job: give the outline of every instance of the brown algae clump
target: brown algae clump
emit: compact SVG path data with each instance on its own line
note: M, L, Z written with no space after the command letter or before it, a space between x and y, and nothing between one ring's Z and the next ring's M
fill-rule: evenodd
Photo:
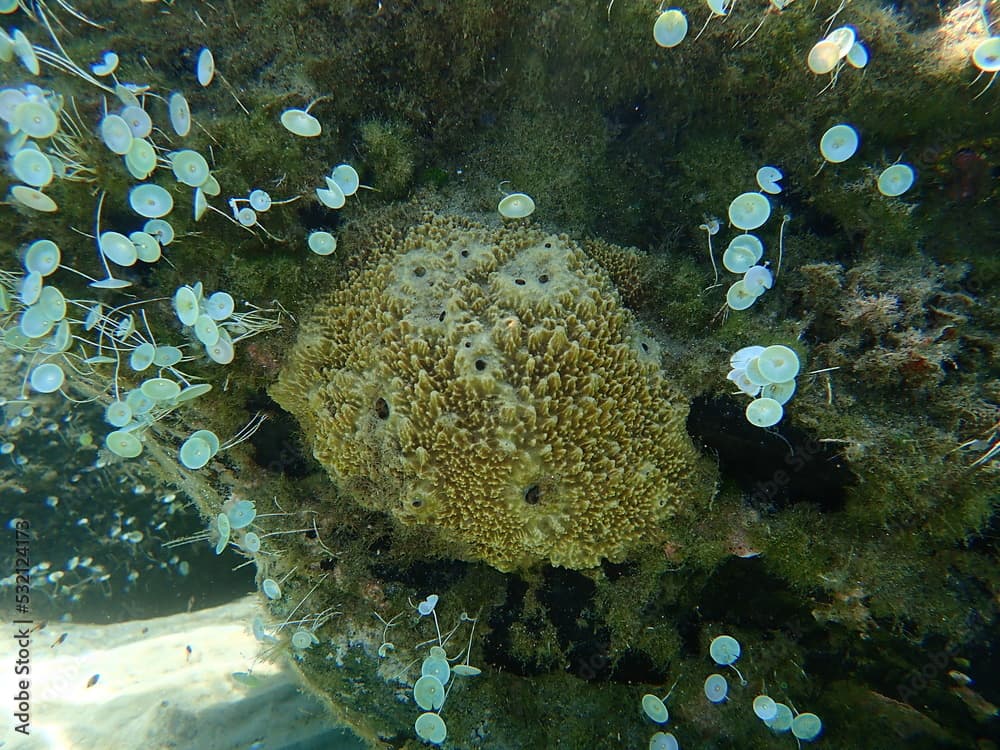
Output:
M666 520L687 504L706 502L713 490L712 480L697 466L698 455L684 428L689 405L666 381L659 365L659 348L624 307L608 276L571 240L532 228L491 228L467 220L429 214L406 233L385 232L367 264L318 306L307 320L272 395L299 420L313 453L342 491L362 505L387 512L403 525L421 525L452 546L454 554L508 570L544 561L573 569L595 566L604 558L617 561L639 546L664 541Z

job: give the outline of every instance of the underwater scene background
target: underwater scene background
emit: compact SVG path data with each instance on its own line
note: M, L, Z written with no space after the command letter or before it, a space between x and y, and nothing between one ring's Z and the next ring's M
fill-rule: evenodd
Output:
M996 748L1000 742L998 495L1000 491L1000 85L1000 6L994 1L881 3L873 0L605 1L122 1L0 0L0 116L7 126L0 208L0 482L4 732L0 748L652 748Z

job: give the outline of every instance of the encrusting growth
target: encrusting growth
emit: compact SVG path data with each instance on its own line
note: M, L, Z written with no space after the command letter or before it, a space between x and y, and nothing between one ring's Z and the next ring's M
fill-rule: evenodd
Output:
M713 490L712 480L697 466L698 454L684 430L688 404L665 380L659 365L659 348L623 306L608 276L570 239L529 228L489 228L467 220L430 214L403 236L393 229L376 236L370 262L315 308L271 393L299 420L314 454L342 490L362 505L386 512L405 525L422 525L450 544L454 554L508 570L543 561L575 569L596 566L604 557L617 562L638 546L664 540L664 521L687 503L706 500Z

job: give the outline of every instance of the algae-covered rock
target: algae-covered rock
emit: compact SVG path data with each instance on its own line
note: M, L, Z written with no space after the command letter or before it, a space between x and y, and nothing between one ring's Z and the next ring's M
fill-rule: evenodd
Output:
M314 308L271 394L300 420L313 453L341 489L363 505L387 512L403 524L427 526L453 545L455 554L508 570L541 561L572 568L596 566L602 559L620 560L636 547L662 541L668 532L663 522L683 506L710 497L713 482L697 466L698 455L684 429L688 404L665 379L658 364L659 348L624 306L608 276L570 239L531 228L491 228L458 218L429 215L405 234L384 232L365 266Z

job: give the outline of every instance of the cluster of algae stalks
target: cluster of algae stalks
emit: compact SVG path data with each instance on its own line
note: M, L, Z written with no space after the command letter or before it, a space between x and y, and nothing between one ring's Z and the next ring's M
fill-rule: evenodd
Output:
M223 86L189 93L195 117L206 130L191 147L213 151L227 195L277 183L286 194L310 193L323 166L349 159L375 189L341 216L322 212L306 199L270 220L269 231L291 242L271 243L216 222L141 280L142 295L163 297L193 276L246 299L276 299L301 319L357 269L377 267L372 236L405 232L433 212L487 214L501 179L533 194L542 230L569 233L602 266L657 341L666 375L700 414L720 418L728 432L742 419L723 377L729 353L752 342L786 343L813 369L841 368L802 383L783 425L794 454L761 433L721 447L710 429L695 432L706 461L718 460L719 494L676 509L668 537L612 555L616 560L574 571L530 562L504 575L450 537L435 536L335 487L288 416L265 396L297 334L291 328L245 353L205 409L204 421L232 429L262 406L273 418L252 446L200 478L169 468L169 479L188 489L209 517L232 491L288 513L263 522L270 531L316 528L274 538L257 558L262 577L283 578L283 598L271 605L279 622L305 597L303 612L340 611L315 632L321 643L295 656L305 676L344 719L375 744L414 745L407 665L416 644L434 635L408 604L436 591L449 629L463 611L479 617L471 659L485 671L448 699L449 747L582 747L613 740L641 748L651 733L637 709L640 694L680 679L669 708L684 746L779 747L791 741L762 730L737 689L726 706L708 706L700 692L710 638L727 631L743 642L751 686L817 710L839 747L865 747L892 731L923 747L961 747L990 733L988 698L998 696L989 641L1000 583L993 515L999 484L994 466L969 468L975 456L955 448L988 432L997 418L996 181L995 90L973 101L961 25L907 17L871 2L850 2L837 19L855 25L873 53L868 71L848 71L831 91L805 69L805 56L838 4L797 2L770 16L750 44L740 45L767 9L740 2L732 17L668 52L651 40L654 5L619 1L614 4L468 2L411 8L396 4L263 2L251 17L232 5L199 8L202 26L186 8L92 3L85 9L108 27L64 40L71 55L88 61L107 48L150 63L140 74L164 92L189 76L199 43L209 44L248 116ZM722 320L698 225L747 188L763 163L779 163L787 177L781 203L791 214L780 283L758 307ZM4 227L17 242L48 235L81 267L90 249L68 229L91 225L89 185L62 188L60 221L4 213ZM864 134L855 163L816 173L818 136L835 122L850 122ZM918 188L901 202L879 199L871 176L901 153L918 168ZM278 137L277 115L318 97L325 138ZM124 195L125 176L93 137L81 143L110 195ZM304 229L333 226L341 251L331 259L305 257ZM376 654L384 631L371 612L405 614L390 633L400 657L385 665ZM836 463L838 487L811 486L807 478ZM94 120L100 102L80 89L81 114ZM971 688L947 675L951 669L973 676ZM682 5L692 22L708 9ZM764 473L747 472L741 454Z

